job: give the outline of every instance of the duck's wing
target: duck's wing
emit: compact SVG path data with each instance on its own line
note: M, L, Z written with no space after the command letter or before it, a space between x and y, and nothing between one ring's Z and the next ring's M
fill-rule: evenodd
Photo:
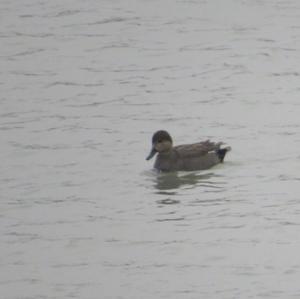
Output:
M207 140L205 141L193 144L189 144L176 146L173 149L177 152L180 157L184 158L188 158L193 157L202 156L208 153L209 152L218 150L223 143L221 142L217 143L209 141L211 140Z

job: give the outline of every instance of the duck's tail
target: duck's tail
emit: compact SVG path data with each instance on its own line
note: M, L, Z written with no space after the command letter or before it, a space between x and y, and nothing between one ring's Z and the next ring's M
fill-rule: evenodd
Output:
M219 158L221 163L224 161L225 156L227 152L231 150L231 147L229 146L227 147L218 149L216 152Z

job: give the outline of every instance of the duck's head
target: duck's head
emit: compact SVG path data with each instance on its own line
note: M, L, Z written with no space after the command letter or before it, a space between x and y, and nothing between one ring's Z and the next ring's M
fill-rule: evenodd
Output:
M146 159L146 160L150 160L157 152L160 153L162 153L170 151L172 147L172 139L168 132L163 130L162 130L155 132L152 138L152 147L150 153Z

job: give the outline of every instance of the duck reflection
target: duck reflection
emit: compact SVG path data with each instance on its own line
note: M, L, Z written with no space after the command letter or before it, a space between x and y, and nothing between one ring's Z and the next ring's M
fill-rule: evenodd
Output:
M215 187L214 183L209 179L216 174L210 173L200 174L196 172L185 174L181 174L177 172L173 172L171 173L160 173L156 176L154 185L157 190L159 194L163 194L174 195L177 193L176 190L184 186L192 188L198 185L203 185L213 187Z

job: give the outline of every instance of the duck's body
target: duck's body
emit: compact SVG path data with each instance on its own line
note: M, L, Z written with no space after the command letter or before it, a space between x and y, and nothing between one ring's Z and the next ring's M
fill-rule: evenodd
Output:
M185 171L202 170L207 169L223 161L226 154L230 149L229 147L224 148L220 148L223 143L215 143L208 140L203 142L192 144L181 145L173 147L171 136L165 131L158 131L153 135L152 142L152 149L147 159L148 160L152 158L158 152L154 166L157 169L161 171L177 171L181 170Z

